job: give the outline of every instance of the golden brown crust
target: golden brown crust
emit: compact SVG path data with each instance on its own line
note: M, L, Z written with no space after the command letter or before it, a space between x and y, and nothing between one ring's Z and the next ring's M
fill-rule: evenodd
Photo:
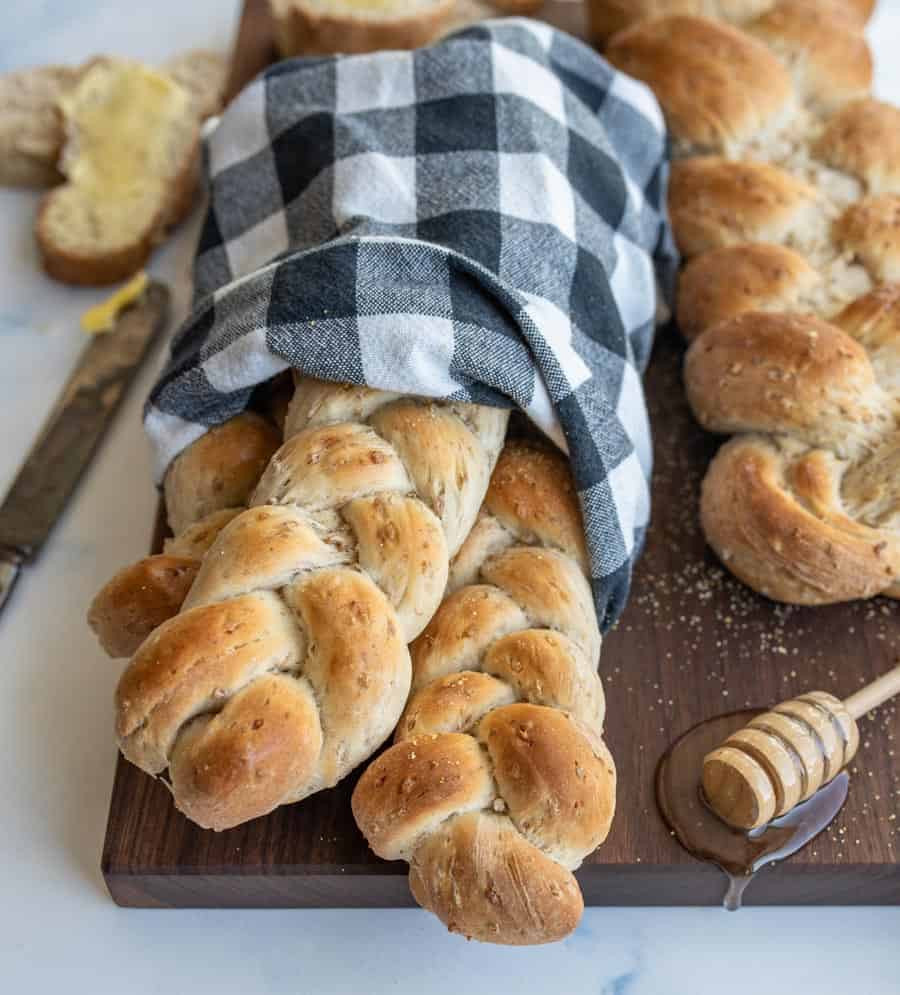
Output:
M270 0L274 21L276 45L282 57L301 55L344 53L353 54L389 49L412 49L426 45L436 37L450 21L455 9L455 0L441 0L410 15L400 14L390 17L367 16L363 13L330 14L316 9L302 0Z
M176 528L221 501L245 500L265 460L269 462L252 495L252 506L231 517L206 552L180 614L155 629L138 649L121 679L117 703L117 730L124 755L152 775L169 768L175 804L198 823L221 830L335 784L385 742L400 717L409 692L412 667L406 639L418 634L440 600L447 574L448 532L464 533L475 518L505 430L508 412L471 405L406 399L370 389L348 388L298 377L285 425L293 434L270 458L273 430L257 416L246 414L200 438L173 463L165 482ZM173 543L191 553L211 537L195 526ZM416 446L403 436L408 431L429 444ZM285 707L266 719L260 709ZM276 688L271 698L257 688Z
M605 840L611 824L615 802L615 770L608 752L600 739L596 741L574 719L555 709L528 703L501 706L486 716L479 728L479 739L485 746L490 756L499 794L512 821L527 840L571 870L579 865L585 853L590 853Z
M202 557L224 526L239 513L240 509L225 509L209 516L189 528L180 537L166 541L163 553L147 557L119 571L102 587L93 600L88 613L88 622L107 654L113 658L131 656L154 629L179 611L196 576Z
M639 21L665 14L687 14L722 20L733 24L744 25L780 6L805 9L812 18L825 15L848 25L850 29L858 30L864 26L875 6L875 0L786 0L775 0L589 0L588 9L591 32L595 42L603 43L613 34Z
M555 550L538 547L514 547L483 563L482 579L508 594L525 612L532 627L544 627L565 632L585 655L592 666L596 666L600 650L600 639L596 624L590 587L584 575L573 560Z
M204 559L185 605L190 608L266 588L276 590L291 584L301 573L347 563L349 559L347 551L336 545L325 542L304 513L293 507L264 506L247 509L233 519L217 536L213 548L215 554Z
M462 671L449 673L430 682L412 697L398 725L395 736L397 742L420 736L468 732L491 710L516 701L516 692L506 681L497 679L486 673L474 671Z
M853 253L878 282L900 281L900 194L883 194L866 198L850 206L835 224L834 233L837 242L845 249Z
M144 769L157 774L166 768L177 733L188 719L211 708L257 676L275 668L286 670L296 666L303 655L303 637L281 602L271 593L261 592L183 612L159 626L141 646L120 679L116 693L117 731L124 754Z
M800 604L823 604L869 597L884 591L895 582L900 566L900 542L884 532L862 527L840 512L838 488L843 467L829 454L816 450L787 460L770 439L758 436L739 436L721 447L704 480L701 501L701 522L708 542L731 571L756 590L777 600Z
M855 30L854 21L828 7L818 7L807 0L783 0L746 26L745 30L767 44L780 58L793 75L798 88L809 102L820 108L835 107L868 93L871 87L873 70L871 53L862 32Z
M426 838L414 854L410 870L410 886L417 903L436 914L450 931L479 941L515 945L529 945L560 941L578 926L583 910L582 896L572 873L530 845L503 815L474 813L452 818L442 829Z
M446 819L455 814L483 810L493 802L494 787L489 766L476 740L469 735L445 734L439 736L416 737L396 744L379 756L364 773L353 792L352 803L354 818L376 854L386 859L409 859L423 837L430 834Z
M270 423L252 412L245 412L209 430L181 453L169 467L163 484L169 523L174 533L178 535L195 522L221 509L237 507L246 504L263 471L279 444L278 433Z
M308 645L302 672L314 689L325 735L315 790L334 785L384 742L393 730L410 691L410 666L407 646L384 594L366 575L347 568L319 569L293 583L285 592L285 600L303 627Z
M588 11L591 34L595 41L604 42L612 35L636 22L666 14L687 14L719 19L735 23L743 22L763 11L772 4L775 0L588 0Z
M752 243L709 251L691 260L682 272L677 301L677 320L682 333L690 341L712 326L750 311L809 311L808 302L822 282L822 277L802 256L784 247L762 243Z
M519 606L501 590L491 585L470 585L450 595L412 646L415 663L413 687L418 689L447 674L469 669L496 637L528 626L527 617Z
M598 33L610 27L610 19L639 20L611 39L610 61L649 84L662 104L674 141L675 158L667 198L676 241L687 262L679 288L676 318L691 343L684 366L688 398L700 424L719 433L768 433L722 447L704 483L703 528L729 568L755 588L775 598L809 604L900 592L893 555L900 528L900 292L869 292L874 285L900 279L900 110L869 97L873 62L861 29L872 10L872 0L778 0L737 14L741 30L683 14L733 17L715 0L674 0L667 17L642 19L658 13L656 0L627 4L597 0L592 5Z
M102 587L93 600L88 613L88 622L106 653L113 658L131 656L154 629L179 611L199 568L198 559L159 554L145 558L119 571Z
M495 469L484 507L520 543L527 545L537 544L561 551L576 561L584 572L588 572L588 557L577 494L570 474L558 474L559 460L558 454L548 449L519 443L505 447Z
M673 230L680 252L687 258L712 250L748 242L783 243L808 221L809 213L815 210L819 196L815 188L777 167L763 162L729 160L718 156L700 156L676 161L672 166L668 203Z
M577 529L581 519L564 458L544 448L511 443L498 462L478 525L460 551L469 583L449 595L412 648L415 690L400 721L394 746L373 763L358 784L353 797L354 815L376 852L388 858L403 857L411 862L410 883L415 897L454 930L494 943L542 943L561 937L576 926L583 902L569 871L606 838L615 805L615 768L602 739L605 697L595 669L600 642Z
M900 363L900 284L889 284L877 288L847 305L832 321L863 345L874 359L886 351L891 353L891 365L895 370Z
M323 745L315 699L305 685L288 675L267 674L233 696L218 714L199 716L183 730L172 751L169 772L177 808L201 827L221 831L265 814L284 802L296 784L312 778Z
M814 153L830 166L859 178L871 194L900 193L900 108L871 98L864 98L850 103L828 119L826 127L814 147Z
M692 409L703 426L712 431L726 433L745 431L784 433L813 445L824 446L846 454L859 454L891 423L892 403L879 386L864 348L837 327L810 316L751 312L712 327L692 343L685 360L685 384Z
M772 52L757 40L725 24L698 17L671 15L640 22L613 37L605 55L617 68L647 83L658 97L675 142L696 152L724 152L749 138L774 128L781 116L790 108L794 93L790 76Z

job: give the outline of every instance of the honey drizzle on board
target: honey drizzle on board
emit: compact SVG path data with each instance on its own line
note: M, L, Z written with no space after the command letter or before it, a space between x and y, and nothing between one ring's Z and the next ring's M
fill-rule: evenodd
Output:
M729 879L722 903L730 912L740 908L744 891L761 868L790 856L807 844L834 820L847 798L849 776L844 770L808 799L760 829L746 832L728 826L707 807L702 797L701 780L703 757L755 717L764 713L764 709L746 709L720 715L694 726L672 743L660 760L656 773L656 799L661 815L681 845L697 859L717 865Z

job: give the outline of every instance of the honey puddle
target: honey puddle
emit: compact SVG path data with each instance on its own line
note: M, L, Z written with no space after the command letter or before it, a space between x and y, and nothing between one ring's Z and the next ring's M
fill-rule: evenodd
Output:
M735 829L722 822L705 804L700 790L703 757L764 710L748 709L717 716L694 726L673 743L660 760L656 776L656 796L661 815L683 847L698 859L718 865L726 875L729 883L723 899L724 907L731 911L739 909L744 891L760 868L791 856L818 835L836 817L847 797L849 777L844 771L809 799L764 827L748 832Z

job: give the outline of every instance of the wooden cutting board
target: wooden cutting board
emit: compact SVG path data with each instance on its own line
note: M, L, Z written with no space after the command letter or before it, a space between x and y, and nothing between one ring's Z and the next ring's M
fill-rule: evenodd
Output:
M684 399L679 376L684 347L672 330L660 335L646 380L656 453L653 522L627 611L605 641L601 661L608 701L607 737L619 771L619 805L610 838L577 872L588 905L692 905L721 903L725 880L716 869L693 859L673 840L656 812L652 781L657 760L672 739L701 719L738 707L765 706L810 689L826 689L843 697L896 663L900 654L900 607L885 599L817 609L782 607L753 594L723 571L706 548L696 522L699 483L717 443L695 425ZM221 835L199 829L174 810L165 786L119 758L101 867L111 895L120 905L172 907L384 907L414 905L406 883L406 864L382 862L370 852L352 820L349 799L356 779ZM745 904L887 904L900 901L900 709L889 704L861 723L862 746L854 765L849 800L836 822L807 848L782 865L764 870L746 893ZM231 89L232 94L275 57L264 0L248 0L240 28ZM579 5L553 2L544 8L547 19L577 33L581 29Z

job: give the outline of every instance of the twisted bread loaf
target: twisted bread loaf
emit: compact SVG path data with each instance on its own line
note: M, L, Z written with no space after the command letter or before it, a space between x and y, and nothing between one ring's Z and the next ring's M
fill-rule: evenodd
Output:
M864 41L850 21L783 2L740 30L697 17L668 17L639 23L611 39L610 61L648 82L662 102L680 157L673 165L669 202L675 237L687 262L680 289L677 318L691 345L684 370L689 401L700 422L714 432L746 433L722 448L711 465L702 489L701 522L710 544L733 572L759 591L782 601L818 604L898 591L900 524L900 289L878 285L900 278L900 110L866 96L872 67Z
M802 28L798 18L805 17L813 21L824 14L859 27L863 27L873 12L876 0L792 0L788 3L777 0L588 0L590 30L594 42L602 46L610 37L637 22L669 14L691 15L723 21L751 28L757 23L770 27L778 24L781 16L777 10L789 7L792 11L789 16L794 25Z
M604 694L596 669L601 642L586 576L586 554L578 504L565 461L557 454L510 443L500 458L479 520L452 565L448 597L413 647L413 694L397 729L395 745L371 763L353 793L353 811L359 826L377 855L410 862L410 885L417 902L437 914L451 930L485 941L512 944L545 943L566 936L578 923L584 903L572 870L607 837L615 804L615 768L603 740Z
M177 807L202 826L222 830L333 785L379 746L393 729L409 694L410 664L406 645L429 621L445 589L449 555L459 547L474 521L505 433L507 412L473 405L435 403L364 388L339 386L300 378L287 416L284 443L272 457L247 508L222 528L203 560L180 614L159 626L136 651L117 689L117 730L123 755L149 773L167 771Z
M266 464L278 446L279 437L273 425L256 414L245 412L204 434L174 461L164 481L169 523L176 537L166 541L163 553L149 556L118 571L96 595L88 611L88 621L106 652L113 657L130 656L159 624L177 614L197 573L201 559L223 527L245 506Z

